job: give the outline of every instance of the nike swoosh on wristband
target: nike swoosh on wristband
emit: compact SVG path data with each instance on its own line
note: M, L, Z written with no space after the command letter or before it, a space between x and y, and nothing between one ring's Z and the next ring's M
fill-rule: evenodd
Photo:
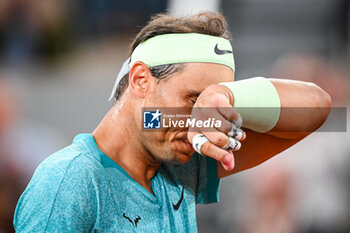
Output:
M184 191L184 187L183 186L181 196L179 201L175 204L173 204L173 206L174 210L178 210L183 200Z
M214 51L217 55L221 55L225 54L234 53L230 50L220 50L218 47L218 42L215 46Z

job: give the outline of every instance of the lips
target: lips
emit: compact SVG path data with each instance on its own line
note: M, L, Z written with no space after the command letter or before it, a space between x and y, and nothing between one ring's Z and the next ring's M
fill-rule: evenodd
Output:
M187 148L188 149L194 152L194 150L191 143L186 139L184 140L182 140L186 146Z
M186 139L180 139L183 141L186 143L192 144Z
M186 154L190 154L192 155L195 151L192 146L192 145L187 138L187 131L180 131L182 132L177 133L175 139L176 141L180 142L185 146L186 150ZM180 147L184 148L183 146Z

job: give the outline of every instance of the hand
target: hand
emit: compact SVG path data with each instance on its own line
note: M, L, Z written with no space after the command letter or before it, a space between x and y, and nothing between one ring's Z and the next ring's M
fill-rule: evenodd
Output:
M206 128L190 127L187 136L189 141L193 144L193 139L198 140L204 143L199 149L202 154L213 158L221 162L225 170L232 170L234 167L234 160L233 151L240 149L240 141L245 140L245 133L240 129L241 125L239 113L232 107L233 103L233 96L229 89L220 85L211 85L204 90L199 96L192 110L192 119L201 120L205 120L211 118L221 122L221 127L216 127ZM227 136L228 133L232 137ZM194 147L199 145L193 145Z

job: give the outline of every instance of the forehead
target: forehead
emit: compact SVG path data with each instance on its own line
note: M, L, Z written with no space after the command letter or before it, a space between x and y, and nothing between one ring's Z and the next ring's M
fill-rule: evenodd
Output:
M212 84L216 84L222 82L227 82L234 81L234 73L232 69L224 65L211 63L186 63L184 69L178 73L174 74L174 76L170 78L171 85L174 87L180 86L184 89L188 89L195 90L200 92L204 90L208 86Z

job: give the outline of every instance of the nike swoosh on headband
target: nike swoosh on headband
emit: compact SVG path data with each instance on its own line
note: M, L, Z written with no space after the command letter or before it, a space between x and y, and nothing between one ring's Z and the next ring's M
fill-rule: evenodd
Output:
M235 71L235 67L232 47L229 40L220 37L197 33L170 33L153 37L139 44L134 50L130 58L125 61L117 77L109 100L114 99L118 86L121 80L129 71L132 66L138 61L144 62L148 67L152 67L161 65L177 63L200 62L214 63L224 65ZM221 56L225 54L232 54L232 56ZM219 43L222 49L217 48ZM214 50L215 54L213 54L213 46Z
M228 50L220 50L218 47L218 42L215 46L214 51L217 55L221 55L225 54L234 53L232 51Z
M141 61L149 67L168 64L179 63L201 62L221 64L227 66L235 71L233 52L231 44L228 39L221 37L197 33L169 33L155 36L139 44L132 53L129 65L131 68L137 61ZM229 56L222 55L228 53L231 55Z

